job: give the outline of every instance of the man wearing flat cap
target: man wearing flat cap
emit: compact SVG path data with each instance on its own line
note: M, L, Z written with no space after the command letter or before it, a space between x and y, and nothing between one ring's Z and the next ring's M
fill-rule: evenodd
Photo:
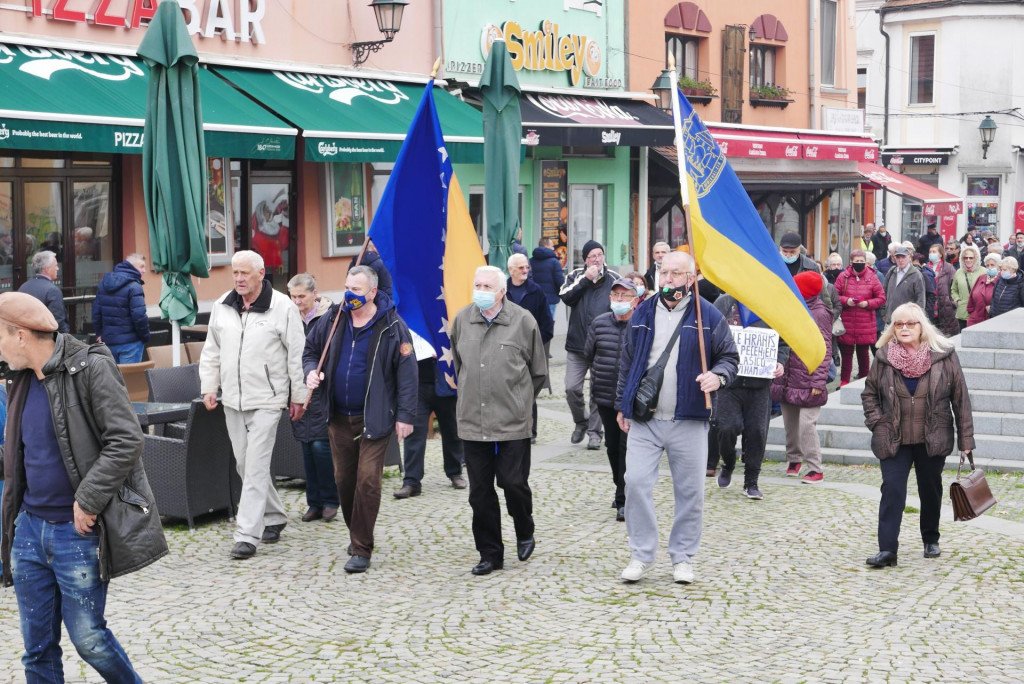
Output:
M63 681L60 638L62 620L77 651L106 681L141 682L121 645L106 625L104 613L109 579L143 568L168 552L152 492L142 466L143 437L122 379L108 349L100 344L88 345L67 334L57 333L58 324L45 305L28 293L0 293L0 357L11 367L4 472L2 557L4 586L15 586L25 650L22 660L27 681Z
M584 437L589 435L587 448L593 450L600 449L602 434L602 422L596 405L591 401L588 412L583 392L584 381L589 365L584 355L587 335L593 320L608 310L610 293L614 283L622 276L606 267L603 245L591 239L583 245L581 252L584 266L573 270L568 274L559 293L560 298L570 309L570 313L565 348L567 352L565 383L567 400L575 425L571 438L573 444L581 443Z

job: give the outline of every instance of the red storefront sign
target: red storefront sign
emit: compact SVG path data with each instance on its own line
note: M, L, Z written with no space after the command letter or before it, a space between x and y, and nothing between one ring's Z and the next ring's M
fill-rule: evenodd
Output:
M1016 202L1014 209L1014 231L1024 231L1024 202Z
M742 158L785 159L859 161L875 161L878 157L878 147L873 141L865 137L817 135L737 128L725 128L710 126L707 128L727 157Z

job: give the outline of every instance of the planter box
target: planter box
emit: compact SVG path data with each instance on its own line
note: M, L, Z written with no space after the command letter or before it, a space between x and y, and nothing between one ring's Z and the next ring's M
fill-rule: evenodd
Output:
M783 109L795 100L782 98L763 98L751 96L749 100L752 107L773 107Z

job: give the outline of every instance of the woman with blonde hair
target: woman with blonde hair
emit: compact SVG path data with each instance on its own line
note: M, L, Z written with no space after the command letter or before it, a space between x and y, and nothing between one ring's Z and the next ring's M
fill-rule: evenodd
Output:
M834 252L828 255L825 264L824 274L828 281L834 285L839 275L843 272L844 266L842 258L838 253Z
M939 524L942 495L942 472L946 457L958 442L960 451L970 453L975 446L971 405L963 372L952 343L935 328L918 304L906 303L893 310L890 324L877 343L878 350L861 395L866 425L872 432L871 449L880 462L882 478L878 528L878 553L865 561L870 567L879 568L897 565L900 528L906 500L908 479L911 467L915 470L921 506L920 526L925 558L939 557ZM954 440L954 423L958 439Z
M984 272L981 262L980 250L971 245L966 245L960 250L959 261L960 266L954 276L950 292L951 298L956 306L955 316L957 320L958 326L961 331L966 327L968 315L967 307L971 291L976 281Z

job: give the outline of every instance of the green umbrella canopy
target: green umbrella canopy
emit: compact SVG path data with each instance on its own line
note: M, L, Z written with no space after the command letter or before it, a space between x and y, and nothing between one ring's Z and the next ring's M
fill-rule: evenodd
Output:
M143 149L143 188L149 226L152 268L163 273L164 287L160 302L163 317L188 325L194 322L196 311L196 294L189 276L208 277L209 268L205 242L207 173L197 66L198 56L190 38L178 3L162 1L138 49L138 55L145 60L150 69Z
M518 197L522 117L519 97L521 89L506 48L504 41L495 41L486 61L480 83L483 105L485 194L487 233L490 246L489 263L505 270L513 239L519 227L519 201Z

